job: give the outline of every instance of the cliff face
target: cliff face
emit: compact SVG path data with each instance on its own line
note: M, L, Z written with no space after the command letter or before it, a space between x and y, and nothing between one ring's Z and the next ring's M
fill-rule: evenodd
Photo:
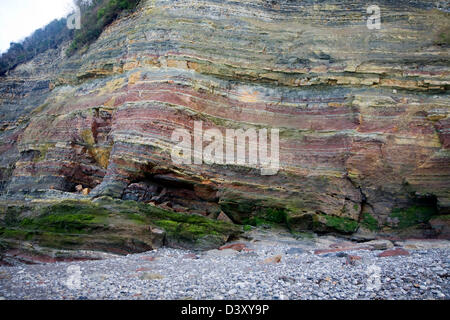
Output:
M93 189L91 196L109 195L113 197L162 203L168 201L180 211L215 216L222 210L237 222L246 223L254 216L288 215L288 221L293 228L313 228L324 231L332 224L327 217L338 217L347 224L340 229L349 232L356 230L351 221L362 222L368 217L380 224L392 225L399 222L391 214L398 208L431 206L441 214L449 213L450 204L450 102L448 92L450 81L449 46L440 39L450 32L449 13L434 7L435 1L380 1L382 24L380 30L368 30L366 7L358 1L237 1L143 0L136 12L113 23L89 49L70 58L64 56L64 47L44 53L27 64L21 65L0 81L0 154L2 188L7 199L27 195L39 196L59 191L74 192L77 184ZM203 121L204 128L280 129L280 171L274 176L264 176L249 166L211 165L174 165L171 160L171 134L177 128L193 129L194 121Z

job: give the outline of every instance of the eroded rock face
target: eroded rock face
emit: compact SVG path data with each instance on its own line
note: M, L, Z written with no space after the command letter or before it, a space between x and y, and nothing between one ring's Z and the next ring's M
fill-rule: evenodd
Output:
M11 250L28 251L31 255L33 246L27 243L33 243L45 248L53 248L69 250L79 250L100 251L118 254L125 254L149 251L167 245L173 247L202 249L206 250L218 248L231 239L238 237L242 232L238 226L224 222L214 221L204 217L193 215L188 215L160 209L154 206L132 201L124 201L104 197L93 200L37 200L26 203L20 202L13 203L0 201L0 262L2 254ZM28 245L31 250L25 250ZM38 255L41 250L35 250Z
M366 7L358 1L330 1L318 3L301 1L228 1L143 1L135 13L114 22L88 50L70 58L64 57L64 47L44 53L29 63L19 66L5 78L0 79L1 153L1 187L10 198L52 189L74 192L77 185L92 189L91 196L103 195L143 201L166 201L203 215L225 213L238 224L274 208L282 210L294 221L305 223L302 217L323 216L339 217L360 222L367 213L378 223L389 223L392 208L407 207L421 199L444 215L450 209L450 105L448 93L450 77L448 44L438 41L450 28L449 12L435 8L435 1L378 1L382 11L382 30L369 30L366 26ZM203 128L255 128L280 129L280 171L275 176L262 176L258 170L247 166L213 165L174 165L171 160L171 134L177 127L192 130L196 120L203 121Z

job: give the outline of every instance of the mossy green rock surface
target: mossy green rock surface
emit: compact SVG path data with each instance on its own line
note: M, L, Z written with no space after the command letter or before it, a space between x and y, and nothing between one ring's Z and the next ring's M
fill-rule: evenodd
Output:
M18 205L0 205L0 240L10 246L16 241L29 241L49 248L94 250L122 254L142 252L163 246L164 244L186 248L207 249L216 248L226 242L229 238L237 235L241 232L239 227L223 222L211 220L200 216L186 215L165 210L141 203L130 201L115 200L108 198L101 198L94 201L86 200L42 201Z

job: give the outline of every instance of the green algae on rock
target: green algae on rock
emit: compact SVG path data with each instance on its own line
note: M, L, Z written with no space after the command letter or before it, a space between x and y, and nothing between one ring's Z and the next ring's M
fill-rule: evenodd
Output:
M427 206L413 206L403 209L399 208L395 208L392 212L390 216L391 218L396 220L395 225L396 228L407 228L419 224L423 223L427 223L433 216L436 216L437 212L436 208Z
M363 216L363 218L361 222L361 225L371 231L375 231L379 230L379 224L377 220L371 215L368 213L364 213Z
M48 50L0 78L0 189L8 200L43 196L55 191L73 193L78 185L92 189L91 197L110 196L119 199L135 199L160 205L167 203L188 215L216 216L222 211L236 223L252 225L286 224L293 232L308 230L349 234L357 229L358 223L371 230L398 225L404 227L434 221L429 216L450 214L449 58L448 43L449 13L436 7L434 1L379 1L383 12L395 13L384 19L381 31L367 30L365 6L359 1L242 1L142 0L134 13L117 19L88 47L68 58L63 55L70 43ZM204 121L204 126L224 130L229 128L280 129L280 171L275 176L261 176L255 167L232 165L174 165L171 160L171 133L178 128L192 129L194 121ZM76 222L40 219L28 221L32 233L35 223L45 229L72 228L81 232L97 227L99 233L128 248L129 242L124 244L99 221L117 219L142 233L148 222L167 227L166 236L173 243L222 242L216 232L231 236L232 232L205 224L199 226L167 213L157 217L156 209L147 217L144 206L118 202L107 205L124 211L115 217L92 214L95 219ZM416 213L397 209L413 207L421 196L432 198L435 212ZM74 232L68 242L89 236ZM51 240L53 233L47 230L39 237ZM138 241L150 244L141 234Z
M105 198L100 198L94 201L87 200L41 201L13 207L6 205L1 205L0 226L0 238L7 240L24 240L52 248L97 250L123 254L124 253L141 252L159 247L165 244L186 248L211 249L224 244L231 237L237 236L241 232L238 226L197 216L190 216L164 210L148 205L131 201L124 201Z

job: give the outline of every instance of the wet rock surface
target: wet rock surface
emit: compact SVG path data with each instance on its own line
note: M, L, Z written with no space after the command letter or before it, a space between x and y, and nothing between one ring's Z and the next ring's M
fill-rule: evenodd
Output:
M101 251L116 254L139 253L159 248L165 245L170 247L201 250L206 250L218 248L242 233L242 227L233 224L207 218L200 215L183 214L149 204L132 201L115 200L111 198L98 198L92 201L88 200L43 200L32 202L0 202L0 253L17 249L21 251L21 255L42 257L44 259L51 259L55 258L39 250L39 246L56 249Z
M237 251L232 249L215 250L202 252L164 248L148 252L121 257L110 257L104 260L36 265L19 265L12 267L0 266L0 298L5 299L187 299L450 299L450 285L448 279L450 272L450 244L446 241L428 241L425 249L410 249L408 256L377 257L381 250L351 250L361 245L330 236L298 239L283 231L254 230L248 234L253 238L247 241L242 239L236 244L244 244L248 250ZM345 252L330 252L317 254L317 250L345 248ZM405 250L397 246L396 250Z

